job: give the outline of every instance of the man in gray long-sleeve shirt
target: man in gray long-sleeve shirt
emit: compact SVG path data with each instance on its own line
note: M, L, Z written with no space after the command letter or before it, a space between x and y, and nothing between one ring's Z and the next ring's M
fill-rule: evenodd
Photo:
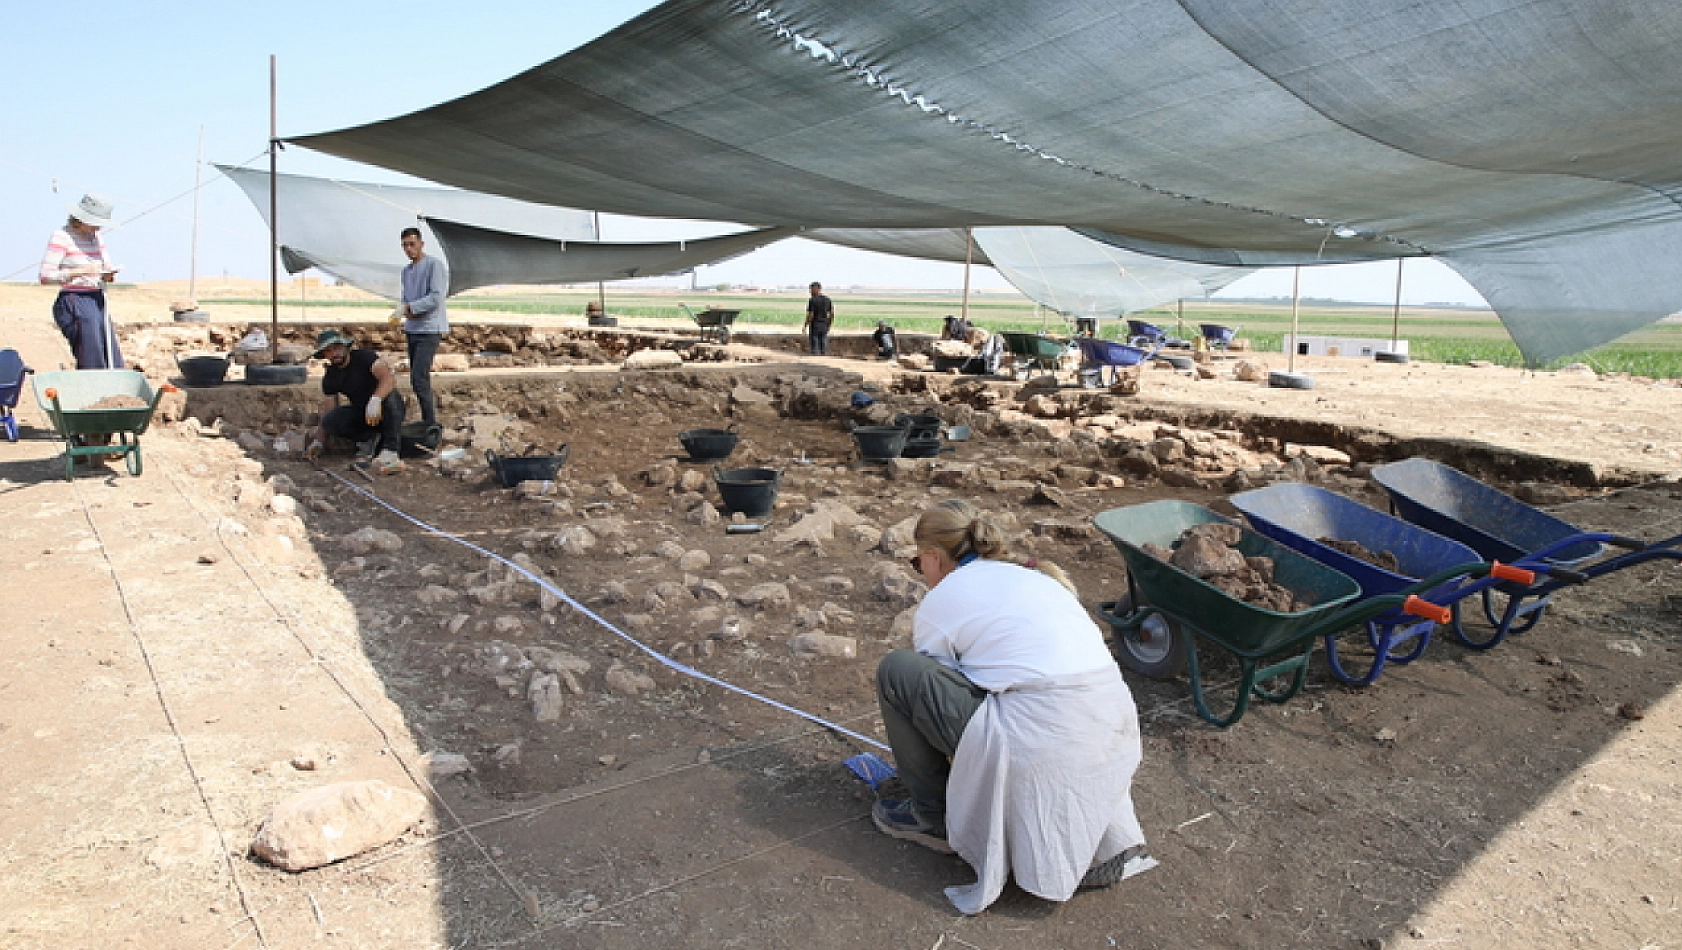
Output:
M435 400L430 380L432 365L444 334L449 331L446 303L448 288L448 273L442 260L424 254L422 237L418 228L406 228L401 233L401 246L410 263L401 271L401 301L399 309L404 321L410 367L410 379L425 425L437 424Z

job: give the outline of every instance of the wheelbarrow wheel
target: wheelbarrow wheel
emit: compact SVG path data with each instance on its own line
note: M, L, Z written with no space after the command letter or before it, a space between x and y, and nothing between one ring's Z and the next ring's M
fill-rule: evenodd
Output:
M1111 623L1117 659L1127 668L1153 679L1170 679L1185 671L1187 660L1185 634L1178 623L1160 611L1152 610L1143 618L1133 618L1135 611L1132 596L1128 594L1112 604L1102 604L1100 609Z

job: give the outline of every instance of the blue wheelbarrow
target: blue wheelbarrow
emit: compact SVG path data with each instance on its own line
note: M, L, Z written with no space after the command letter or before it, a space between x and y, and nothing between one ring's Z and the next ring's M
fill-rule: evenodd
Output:
M1317 486L1287 483L1233 495L1229 500L1257 532L1351 577L1367 598L1414 589L1424 577L1453 575L1418 594L1435 605L1450 606L1458 617L1459 601L1502 583L1523 586L1534 584L1538 573L1546 574L1549 566L1524 560L1514 565L1491 563L1487 575L1475 579L1451 573L1460 567L1476 567L1483 559L1470 547ZM1421 657L1430 643L1438 621L1391 610L1366 619L1363 631L1372 656L1362 671L1355 652L1339 647L1341 631L1328 632L1324 639L1328 666L1338 681L1362 687L1376 680L1388 664L1404 665ZM1377 556L1393 558L1393 566L1376 564L1349 550L1351 543Z
M1216 324L1204 323L1199 325L1202 337L1210 350L1226 351L1242 327L1230 327Z
M1458 613L1454 621L1455 635L1468 647L1487 650L1510 635L1526 632L1542 619L1554 591L1566 585L1579 584L1651 560L1682 560L1682 534L1652 543L1610 533L1587 532L1452 468L1427 459L1410 459L1373 468L1372 478L1388 493L1394 512L1405 520L1466 544L1485 558L1547 565L1548 582L1532 586L1499 585L1483 592L1483 617L1493 628L1493 634L1472 636ZM1624 553L1611 555L1613 547Z
M1161 345L1148 350L1138 347L1097 338L1083 336L1075 338L1083 357L1080 378L1084 381L1090 378L1100 385L1110 386L1116 383L1118 369L1141 365L1156 355ZM1105 370L1108 370L1108 382L1105 382Z
M1094 526L1112 540L1126 561L1128 592L1124 598L1099 604L1096 613L1111 626L1118 660L1132 670L1157 679L1170 678L1184 669L1189 675L1195 709L1205 721L1224 728L1241 719L1252 696L1282 704L1302 690L1315 640L1398 609L1408 614L1447 624L1453 611L1417 596L1440 586L1451 577L1479 577L1489 572L1488 564L1461 565L1393 593L1363 598L1360 586L1347 575L1241 526L1240 554L1274 561L1273 581L1293 591L1297 609L1277 611L1249 604L1145 550L1147 545L1172 549L1187 529L1207 522L1232 523L1211 510L1192 503L1166 500L1108 510L1094 516ZM1236 697L1223 715L1211 710L1199 659L1200 640L1230 655L1239 666ZM1290 679L1281 689L1263 685L1282 676Z
M22 391L25 376L34 373L32 369L26 366L17 351L13 349L0 350L0 426L3 426L8 440L14 442L18 441L19 435L18 423L14 411Z

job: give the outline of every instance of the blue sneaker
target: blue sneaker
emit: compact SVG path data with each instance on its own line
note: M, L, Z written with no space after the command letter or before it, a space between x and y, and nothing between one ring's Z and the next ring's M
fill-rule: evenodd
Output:
M918 817L909 801L881 800L873 805L872 816L876 827L888 836L916 843L942 854L955 854L954 850L948 843L943 833Z

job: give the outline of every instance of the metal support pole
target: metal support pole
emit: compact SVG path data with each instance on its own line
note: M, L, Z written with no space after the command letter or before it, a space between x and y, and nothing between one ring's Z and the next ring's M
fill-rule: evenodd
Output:
M195 169L193 200L193 216L191 236L189 283L188 298L193 307L197 308L196 289L196 274L200 197L201 177L203 161L204 126L201 125Z
M270 118L269 163L271 248L270 261L270 297L271 311L270 356L272 362L278 358L278 311L278 180L277 163L278 143L276 105L277 101L276 88L277 84L276 55L270 54Z
M1399 317L1401 302L1404 258L1397 257L1397 267L1395 297L1393 312L1392 346L1390 351L1395 352L1399 341Z
M971 270L973 254L973 234L972 229L966 227L966 253L963 292L961 307L961 319L968 326L968 312Z
M1300 295L1300 277L1301 269L1300 265L1294 268L1293 283L1291 332L1288 349L1288 372L1294 373L1294 358L1299 348L1298 337L1298 330Z

